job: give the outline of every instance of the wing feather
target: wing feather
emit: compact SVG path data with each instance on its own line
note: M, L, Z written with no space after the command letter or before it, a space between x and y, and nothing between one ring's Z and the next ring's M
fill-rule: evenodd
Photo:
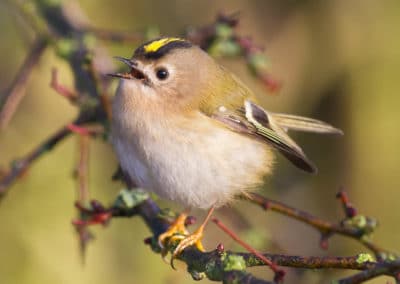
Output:
M300 116L285 114L274 113L273 116L277 124L283 128L289 130L301 131L306 132L322 133L331 134L338 134L343 135L343 131L328 124L322 121L310 118Z
M317 169L313 163L308 159L302 150L286 133L274 120L273 116L269 115L268 112L250 101L245 101L245 113L247 120L255 126L256 130L256 134L261 135L267 142L273 146L290 161L296 166L305 171L312 173L316 173Z
M212 118L221 122L233 131L247 135L271 145L296 166L305 171L316 174L317 170L313 163L309 160L301 148L288 136L287 131L291 129L301 131L324 133L341 133L341 131L321 121L298 116L281 114L270 113L265 110L256 104L256 100L254 94L236 77L222 68L224 79L220 81L222 85L213 85L209 92L200 103L200 109L203 113ZM218 95L214 94L218 91Z

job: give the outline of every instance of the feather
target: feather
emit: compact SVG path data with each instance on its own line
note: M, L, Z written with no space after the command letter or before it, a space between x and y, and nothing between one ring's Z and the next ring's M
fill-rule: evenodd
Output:
M316 173L317 169L313 163L309 160L299 145L288 136L287 130L294 130L321 133L342 133L341 131L326 123L318 120L298 116L272 113L265 110L256 104L256 100L253 94L239 79L229 72L223 72L224 79L218 81L223 83L218 86L213 85L212 89L214 93L210 91L203 99L200 103L200 110L208 116L220 122L233 131L252 137L270 145L278 151L297 167L307 172Z
M305 171L312 173L316 173L317 169L313 163L308 159L302 150L285 132L274 120L273 116L269 115L264 109L249 101L245 101L245 115L248 121L254 125L256 129L256 134L260 135L270 144L274 147L296 166Z
M310 118L300 116L285 114L273 113L272 115L277 124L283 128L289 130L318 133L333 134L338 134L343 135L343 131L328 124L322 121Z

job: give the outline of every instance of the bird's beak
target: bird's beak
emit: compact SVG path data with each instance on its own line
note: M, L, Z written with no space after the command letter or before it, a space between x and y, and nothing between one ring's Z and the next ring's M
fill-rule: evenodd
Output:
M114 77L126 79L136 79L144 82L148 82L149 81L147 77L144 73L143 71L138 68L138 62L132 59L129 59L121 57L113 57L116 59L122 62L127 65L131 68L130 72L122 73L114 73L106 74L112 77Z

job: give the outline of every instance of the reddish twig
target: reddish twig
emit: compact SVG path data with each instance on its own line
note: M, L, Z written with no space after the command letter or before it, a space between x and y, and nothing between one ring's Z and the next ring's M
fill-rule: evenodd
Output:
M38 38L35 42L29 52L10 87L9 91L5 94L5 99L1 108L0 115L0 130L5 128L8 124L17 108L20 102L23 98L25 94L25 87L31 73L35 65L36 65L44 51L47 46L47 40L42 38Z
M86 127L81 127L85 123L99 123L105 126L111 116L109 98L105 96L105 86L101 84L98 71L94 70L90 57L92 53L83 39L88 30L78 29L65 15L60 4L46 4L38 4L38 15L53 33L49 35L55 42L62 39L67 40L73 47L64 54L63 58L69 63L74 75L76 94L80 101L80 112L75 122L63 128L45 141L24 158L17 160L0 182L0 195L4 194L9 187L37 159L60 142L73 131L82 135L80 139L83 144L97 133ZM392 262L373 262L364 256L344 257L305 257L285 255L264 254L256 257L254 253L244 253L226 252L220 245L217 250L206 253L192 247L185 250L179 258L188 264L188 270L195 279L199 279L205 274L209 279L226 283L272 283L256 278L246 271L246 267L273 263L282 266L314 269L333 268L362 270L364 271L342 280L342 283L357 283L381 275L397 276L400 269L400 265L397 260ZM94 224L107 224L112 217L128 217L140 215L154 235L148 242L158 252L157 237L169 227L168 221L160 217L160 209L150 198L131 208L127 206L106 208L98 202L90 202L90 207L87 203L87 148L81 146L80 174L79 182L81 201L76 204L80 212L80 219L73 222L76 226L82 242L86 243L91 236L86 226ZM263 50L249 39L238 35L235 29L239 21L236 16L220 15L214 24L198 29L187 37L208 50L213 44L222 43L219 47L234 47L226 55L243 56L255 75L269 88L277 88L279 84L271 78L266 68ZM339 197L345 209L346 219L340 225L325 221L308 213L288 206L282 203L264 198L258 195L253 195L251 201L266 209L272 210L303 222L317 229L322 234L322 244L327 244L327 239L335 233L351 237L361 242L378 256L387 252L365 238L367 231L354 226L350 221L357 216L346 195L342 193ZM38 40L28 56L16 78L0 115L0 127L6 124L23 96L22 90L32 69L39 59L46 46L46 40ZM91 29L98 38L113 40L125 40L121 34ZM53 72L53 84L57 90L71 98L72 93L65 93L58 83L56 76ZM233 256L232 262L238 261L242 266L227 269L226 260ZM137 40L135 33L131 39ZM125 182L129 187L129 183L125 178Z
M79 138L79 156L77 168L77 181L78 185L77 192L77 200L75 204L76 208L79 210L78 219L73 221L73 223L78 233L81 251L81 255L84 257L89 241L93 240L93 235L87 226L101 223L100 224L106 225L110 219L111 213L102 206L99 202L93 201L89 202L89 193L88 178L89 172L88 168L89 162L89 144L91 136L94 132L92 130L72 124L68 125L68 127L71 131L77 133ZM88 209L83 206L90 203L91 209Z
M79 159L77 169L78 195L77 193L78 201L82 204L86 204L89 200L88 172L89 150L89 135L79 135Z
M347 194L342 188L337 194L336 196L341 202L343 206L343 209L347 218L351 218L357 215L357 211L354 207L350 202Z
M57 93L68 99L71 103L75 104L78 98L78 94L74 91L71 90L58 82L58 71L56 68L52 68L51 78L50 87L54 89Z
M309 213L289 206L283 203L269 199L260 195L252 193L242 197L245 199L260 206L264 209L274 211L292 218L309 225L318 230L321 234L321 248L327 248L327 241L332 235L337 234L353 238L361 243L375 254L378 259L383 255L391 254L391 253L375 244L365 237L365 231L359 228L350 226L345 226L327 221L317 217Z
M73 123L71 123L66 126L70 131L74 133L82 136L86 136L90 135L91 136L95 136L98 134L103 134L104 132L104 128L100 125L81 126Z
M362 270L363 272L353 275L354 279L370 279L381 275L385 275L395 277L400 269L400 261L386 262L377 262L366 259L364 254L346 257L333 257L329 256L321 257L312 256L308 257L300 256L277 254L263 253L262 257L256 256L254 250L250 253L241 253L226 251L221 243L216 250L209 252L201 252L195 247L191 247L184 250L178 258L187 263L189 270L193 274L192 268L197 268L195 275L202 272L211 273L211 271L206 272L210 263L215 263L217 269L224 269L219 267L221 259L233 256L242 256L246 267L267 265L265 259L272 264L282 266L305 269L339 269ZM152 229L154 236L145 240L145 244L151 245L155 251L160 252L157 240L158 234L164 231L168 227L169 223L167 219L157 219L156 216L160 216L160 210L152 200L148 199L141 204L132 208L128 208L115 205L109 208L105 208L102 204L97 201L92 201L91 209L80 207L89 217L89 221L84 225L95 224L101 224L108 223L112 217L130 217L138 215L143 217L146 221L154 220L147 224ZM220 228L225 227L217 220L213 220ZM223 230L236 239L229 230ZM359 282L342 282L345 283L361 283Z
M102 204L95 200L90 200L90 208L84 207L81 202L75 202L75 206L81 214L81 218L73 221L72 223L77 226L89 226L93 225L100 224L104 226L108 224L111 219L113 213L111 209L105 208ZM81 219L83 215L86 219Z
M264 264L270 267L271 269L275 274L274 281L277 282L282 282L285 274L285 271L279 269L277 265L252 247L248 244L242 240L234 233L224 225L221 221L216 218L212 218L212 221L235 241L248 251L253 254L257 257L264 262Z

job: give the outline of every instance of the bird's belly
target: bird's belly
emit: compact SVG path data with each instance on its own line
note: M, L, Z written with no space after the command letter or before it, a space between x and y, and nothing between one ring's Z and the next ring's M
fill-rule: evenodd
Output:
M210 135L206 136L195 133L186 133L185 139L177 139L176 136L147 143L143 149L146 154L147 160L142 162L135 161L136 168L141 168L136 165L145 165L147 173L146 177L141 176L141 186L146 187L160 196L177 202L187 207L208 208L214 205L219 206L224 204L233 199L235 195L247 190L253 189L261 184L265 175L269 172L272 156L269 150L265 145L235 133L226 130L219 132L215 132Z
M134 143L125 143L134 140L127 137L121 137L113 142L122 167L139 186L150 191L154 192L163 198L175 201L187 207L208 208L214 205L220 206L232 200L235 196L245 191L251 190L262 184L264 176L270 172L273 161L273 155L269 147L265 144L232 131L223 127L216 127L212 124L208 126L204 120L201 125L190 124L190 127L184 128L180 127L160 128L150 135L139 131L133 134L136 138Z
M122 139L113 139L113 143L115 151L118 157L119 163L125 174L128 174L130 178L134 183L138 187L149 190L151 189L151 179L149 170L142 157L141 159L136 145L131 143L126 143L130 140Z

